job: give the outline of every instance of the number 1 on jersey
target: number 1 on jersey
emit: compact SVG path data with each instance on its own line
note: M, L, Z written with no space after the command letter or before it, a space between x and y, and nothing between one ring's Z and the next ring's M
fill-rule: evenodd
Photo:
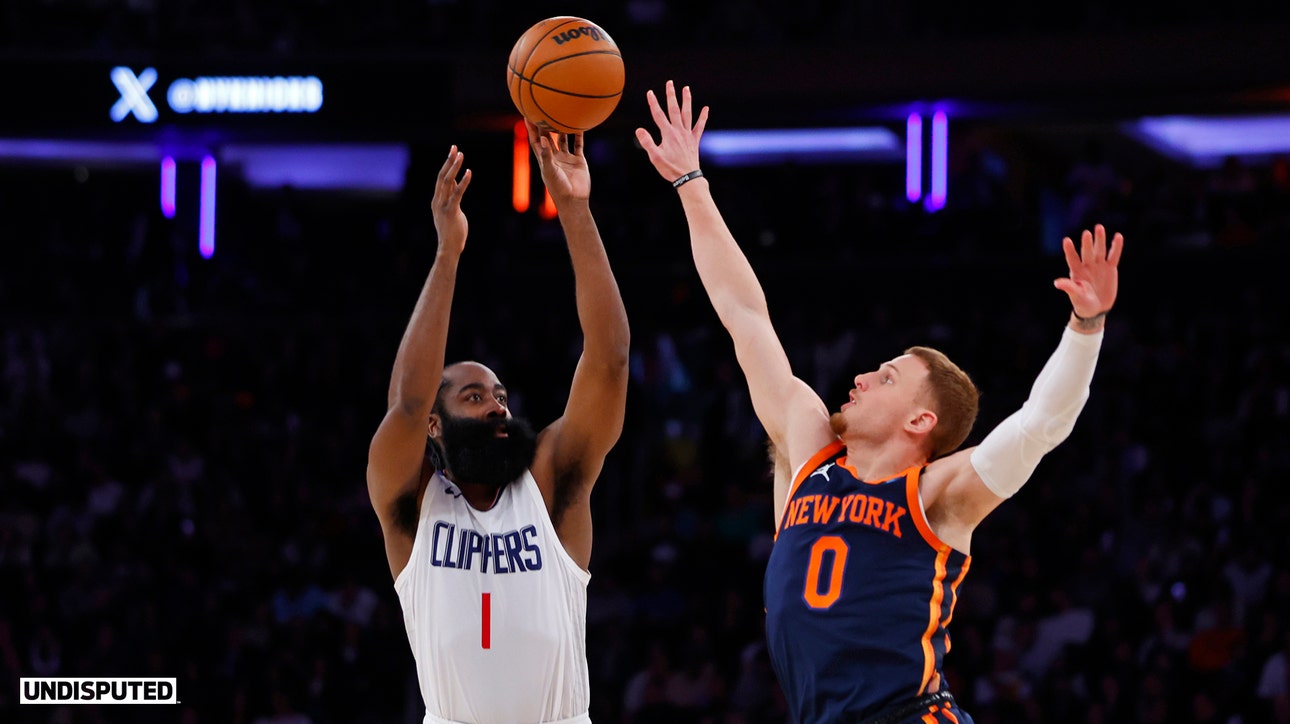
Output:
M829 609L841 596L844 570L849 547L841 537L834 535L827 535L819 538L812 547L808 567L805 578L803 597L805 601L811 608L819 610ZM826 588L822 593L820 577L824 554L832 551L833 558L830 575Z
M482 593L482 613L481 644L483 649L491 649L491 593Z

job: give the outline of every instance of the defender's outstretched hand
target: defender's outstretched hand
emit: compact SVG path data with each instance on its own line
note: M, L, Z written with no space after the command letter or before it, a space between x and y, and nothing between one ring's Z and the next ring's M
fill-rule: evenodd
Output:
M1075 314L1084 320L1109 312L1115 302L1118 290L1118 268L1123 246L1123 236L1119 233L1115 233L1108 250L1105 227L1098 223L1092 232L1085 230L1082 235L1079 253L1070 237L1063 238L1063 250L1069 269L1069 277L1054 280L1054 286L1068 294Z
M542 131L538 126L526 120L527 135L530 146L539 164L544 185L550 193L558 208L567 200L588 200L590 191L590 175L584 152L584 134L564 134Z
M461 199L471 180L471 172L468 168L458 181L457 177L464 160L464 156L454 144L450 149L449 154L438 175L432 202L432 210L434 223L442 251L460 253L464 248L468 231L468 222L461 208Z
M706 105L701 109L697 122L693 121L691 92L688 86L683 87L679 104L673 82L669 80L666 85L666 97L667 111L665 115L653 90L647 92L647 100L652 116L660 131L660 140L656 145L647 129L637 128L634 134L659 174L668 182L674 182L683 175L699 169L699 143L707 122L709 110Z

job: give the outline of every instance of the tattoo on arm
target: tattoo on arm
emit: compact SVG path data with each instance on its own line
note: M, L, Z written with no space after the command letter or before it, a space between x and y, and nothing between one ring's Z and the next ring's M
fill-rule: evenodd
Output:
M1077 314L1073 315L1075 319L1075 326L1081 331L1088 333L1094 333L1104 326L1107 313L1104 311L1089 317L1081 317Z

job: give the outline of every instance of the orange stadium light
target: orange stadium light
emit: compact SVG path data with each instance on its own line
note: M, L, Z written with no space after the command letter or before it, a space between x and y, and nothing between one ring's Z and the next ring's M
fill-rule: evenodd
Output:
M524 121L520 119L514 126L513 137L513 178L512 199L513 207L516 212L523 213L528 210L530 203L530 161L526 127Z
M544 188L544 197L543 202L539 210L539 214L540 218L548 220L556 217L557 211L549 191Z

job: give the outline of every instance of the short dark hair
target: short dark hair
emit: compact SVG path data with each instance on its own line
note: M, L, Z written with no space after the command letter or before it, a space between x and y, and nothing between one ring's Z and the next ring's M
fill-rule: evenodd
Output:
M929 405L936 414L938 421L929 436L929 460L933 460L953 452L966 440L978 415L980 392L969 376L943 353L930 347L914 346L904 352L918 357L928 366L928 376L925 384L929 399Z

